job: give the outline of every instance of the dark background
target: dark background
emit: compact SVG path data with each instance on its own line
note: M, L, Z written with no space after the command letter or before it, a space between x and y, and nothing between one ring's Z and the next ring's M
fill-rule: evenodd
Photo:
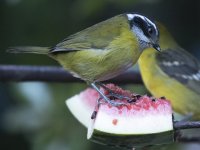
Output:
M69 35L81 30L94 24L121 13L128 12L135 12L143 14L155 20L158 20L165 24L174 37L180 45L198 58L200 58L200 0L166 0L97 0L7 0L0 0L0 64L40 65L59 65L54 61L46 56L23 54L19 55L9 54L4 51L10 46L28 45L45 46L52 46ZM6 83L2 82L0 85L0 149L10 150L13 149L27 150L31 149L36 150L52 150L56 149L63 150L76 150L85 149L89 150L111 149L100 145L94 144L86 140L86 129L75 120L66 107L64 101L71 96L88 87L84 84L50 83L29 82L25 83ZM199 145L189 144L172 144L167 147L162 145L162 148L171 149L197 149ZM142 85L123 85L142 94L147 92Z

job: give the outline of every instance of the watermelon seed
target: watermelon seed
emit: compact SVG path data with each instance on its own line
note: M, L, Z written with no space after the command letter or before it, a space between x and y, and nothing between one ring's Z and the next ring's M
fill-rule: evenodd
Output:
M97 111L93 111L92 116L91 114L91 119L95 119L97 114Z
M152 98L152 101L155 102L157 100L154 98Z
M109 96L110 101L111 100L115 100L116 98L113 96Z
M140 95L138 94L133 97L136 97L138 99L143 96Z
M160 99L164 99L165 101L166 97L165 96L161 96L163 97L160 97Z

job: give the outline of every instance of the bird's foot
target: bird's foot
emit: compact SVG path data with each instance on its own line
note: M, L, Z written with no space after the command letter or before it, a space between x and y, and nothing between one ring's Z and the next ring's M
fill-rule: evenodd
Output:
M109 88L103 84L99 82L97 82L93 85L93 88L95 84L96 87L96 83L97 84L105 90L104 93L100 91L97 87L94 89L98 89L97 91L100 95L103 100L112 106L119 106L124 105L126 106L128 101L128 103L130 103L137 102L135 101L141 97L141 95L134 95L130 96L132 97L121 94L117 93ZM100 104L103 103L101 100ZM105 92L106 94L106 95L104 94Z
M109 105L117 107L120 106L126 105L126 104L122 102L118 102L114 100L112 100L107 97L106 96L102 98L102 96L99 96L101 97L97 99L97 103L93 112L91 116L91 119L95 119L99 108L100 104L103 104L108 103Z
M138 95L134 95L130 97L120 94L117 93L107 87L104 84L98 83L99 87L100 86L105 90L104 92L100 90L97 86L95 82L90 84L92 85L91 86L98 92L100 96L97 100L97 103L95 109L92 114L91 119L95 119L99 108L100 104L104 104L106 103L110 105L111 106L117 107L122 106L127 106L129 102L130 103L136 102L136 100L142 96Z
M99 101L98 102L99 106L101 104L107 103L111 105L111 106L115 106L115 107L123 105L127 105L126 104L125 102L116 101L116 99L119 99L115 96L117 95L110 94L108 95L104 96L106 97L101 97Z
M103 84L99 82L97 84L100 86L109 93L107 96L110 100L110 101L114 101L115 104L116 102L115 103L116 98L118 100L125 100L129 103L137 101L135 99L136 96L138 98L139 95L134 96L130 98L130 97L120 94L117 93L107 87ZM125 106L125 103L121 104L123 105L124 104ZM123 102L118 102L121 103Z

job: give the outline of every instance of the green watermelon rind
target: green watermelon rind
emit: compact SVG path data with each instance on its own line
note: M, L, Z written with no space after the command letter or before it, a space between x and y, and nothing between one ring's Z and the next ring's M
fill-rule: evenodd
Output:
M162 132L158 133L148 134L127 135L119 134L113 134L107 133L94 129L92 134L89 140L93 141L93 142L101 144L115 147L132 148L134 147L135 148L143 147L153 145L157 145L168 144L174 142L174 131L172 130Z

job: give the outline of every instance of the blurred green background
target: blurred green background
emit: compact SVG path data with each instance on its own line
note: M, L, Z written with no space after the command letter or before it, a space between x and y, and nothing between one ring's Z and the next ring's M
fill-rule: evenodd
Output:
M53 46L67 36L106 19L118 14L126 12L135 12L143 14L155 20L159 20L166 25L177 41L182 47L188 50L197 57L200 58L200 0L170 0L166 1L162 0L56 0L0 0L0 64L42 65L59 65L54 61L46 56L22 54L20 55L9 54L5 53L6 48L10 46L28 45L45 46ZM108 150L113 148L107 147L92 143L86 140L86 134L87 130L77 121L73 117L65 105L65 100L70 97L78 93L87 87L84 83L79 84L57 83L25 82L27 83L6 83L2 82L0 85L0 149L5 150L19 149L24 150ZM196 149L200 149L197 144L171 144L173 145L163 146L154 149L179 149L183 150ZM142 94L147 92L143 85L123 85L123 87Z

